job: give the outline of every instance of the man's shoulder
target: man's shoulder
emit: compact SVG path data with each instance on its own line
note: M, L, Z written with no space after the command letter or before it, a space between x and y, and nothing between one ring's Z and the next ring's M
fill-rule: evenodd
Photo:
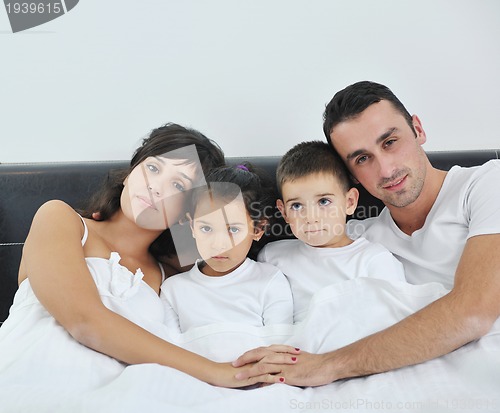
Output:
M485 176L500 174L500 159L493 159L495 160L490 160L481 165L477 166L468 167L464 167L456 165L451 168L448 175L451 176L451 180L464 181L471 179L476 179Z

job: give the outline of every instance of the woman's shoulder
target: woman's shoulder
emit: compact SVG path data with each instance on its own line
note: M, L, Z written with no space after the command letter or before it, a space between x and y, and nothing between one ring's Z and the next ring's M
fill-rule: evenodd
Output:
M77 216L79 215L76 212L70 205L63 201L56 199L47 201L40 206L37 212L41 212L48 213L56 212L66 214L71 213Z
M50 200L41 205L35 214L32 225L32 229L36 228L40 226L44 227L49 225L70 230L77 227L79 232L83 229L81 216L68 204L61 200Z

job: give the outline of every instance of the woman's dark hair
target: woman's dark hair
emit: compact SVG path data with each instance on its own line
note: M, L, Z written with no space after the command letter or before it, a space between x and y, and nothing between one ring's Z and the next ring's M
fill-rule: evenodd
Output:
M255 226L262 227L265 231L273 225L277 210L275 206L277 195L275 187L271 179L264 171L257 168L247 162L236 166L230 166L215 168L206 176L207 187L197 189L193 193L193 216L196 205L200 198L208 193L212 199L222 199L229 202L234 199L241 193L247 211ZM265 242L264 237L259 241L253 243L248 255L250 258L255 260L259 251ZM224 185L224 183L229 183L234 185Z
M91 198L83 210L79 211L83 217L92 218L92 213L99 212L101 220L108 220L120 207L120 199L124 187L123 182L133 169L148 157L163 156L176 150L191 145L195 145L202 169L199 174L207 174L213 168L225 165L224 155L220 147L213 141L198 131L173 123L168 123L153 130L142 142L141 146L136 149L131 160L130 165L127 169L115 170L111 171L102 186ZM175 254L174 244L168 228L155 241L150 247L150 251L157 259L162 256L171 256ZM171 157L176 157L175 152Z

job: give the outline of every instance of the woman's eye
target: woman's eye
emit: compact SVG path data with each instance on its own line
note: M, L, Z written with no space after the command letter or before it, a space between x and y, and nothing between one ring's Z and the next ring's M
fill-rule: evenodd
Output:
M230 234L237 234L240 230L239 228L235 227L229 227L228 230Z
M154 165L152 164L148 164L146 165L150 172L155 173L155 174L159 173L159 169Z
M211 227L207 226L201 226L200 229L200 231L204 233L208 233L211 232Z
M326 206L330 204L331 204L331 200L330 200L327 198L321 198L318 202L319 205L322 206Z
M184 185L183 184L178 182L174 182L173 184L176 189L181 192L185 192L185 190L186 190Z
M302 207L303 206L299 203L293 203L290 205L290 209L294 211L299 211Z

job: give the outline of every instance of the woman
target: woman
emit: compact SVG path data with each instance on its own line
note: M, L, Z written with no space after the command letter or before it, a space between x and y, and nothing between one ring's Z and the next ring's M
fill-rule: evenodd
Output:
M257 376L245 381L235 379L238 370L227 363L216 363L180 348L159 337L169 338L163 324L163 309L159 296L160 286L166 275L163 265L159 264L160 255L174 255L173 243L168 228L183 217L190 189L203 184L203 171L224 164L223 153L215 144L199 132L174 124L168 124L154 130L135 152L128 171L114 175L90 204L88 211L100 211L101 221L91 220L91 212L80 215L62 201L50 201L40 207L35 216L23 250L19 273L19 287L9 316L0 330L0 376L7 380L22 376L21 385L32 391L83 391L98 387L118 376L127 364L155 363L174 368L214 385L229 387L239 387L263 381L280 381L278 376ZM277 346L277 350L289 351L288 347Z

